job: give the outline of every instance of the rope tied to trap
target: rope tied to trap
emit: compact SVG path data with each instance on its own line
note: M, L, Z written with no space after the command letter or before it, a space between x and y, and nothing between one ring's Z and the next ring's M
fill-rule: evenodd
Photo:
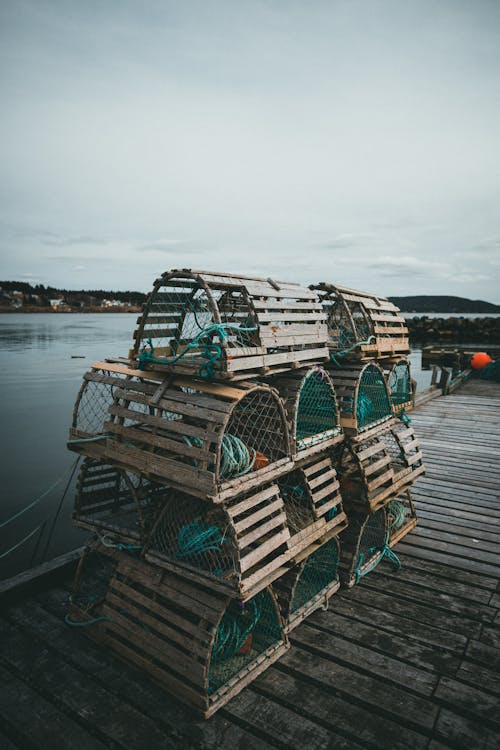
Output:
M361 551L354 572L355 582L358 583L361 578L373 571L384 558L392 565L395 570L401 569L401 562L399 558L389 545L389 530L386 534L384 545L381 547L374 546L369 548L366 553L366 556L373 556L372 563L367 565L364 569L362 569L365 553ZM376 555L377 551L381 554Z
M228 332L235 331L239 333L253 332L257 330L256 326L244 327L236 324L222 323L216 323L203 328L185 347L180 353L171 358L155 356L155 348L150 337L139 355L138 364L139 368L144 367L149 364L174 365L192 351L199 349L201 357L207 360L199 367L199 376L210 381L215 378L215 364L222 357L223 349L221 345L228 337ZM220 343L203 340L218 337Z

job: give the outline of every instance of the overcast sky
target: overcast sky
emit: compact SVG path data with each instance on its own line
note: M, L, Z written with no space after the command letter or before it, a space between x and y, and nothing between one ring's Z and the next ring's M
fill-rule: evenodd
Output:
M455 294L500 303L500 2L494 0L147 0L2 0L0 7L0 77L2 112L0 119L0 219L1 277L74 288L149 289L158 273L176 266L241 272L307 282L326 280L384 294Z

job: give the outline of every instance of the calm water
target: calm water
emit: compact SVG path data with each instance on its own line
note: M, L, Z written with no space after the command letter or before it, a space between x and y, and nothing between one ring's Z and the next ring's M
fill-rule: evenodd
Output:
M2 496L0 523L31 502L54 483L76 461L76 455L68 451L65 444L72 415L72 410L82 375L94 361L110 356L125 356L131 346L136 314L2 314L0 318L0 381L2 396L2 444L0 474ZM0 529L0 554L13 546L47 519L47 524L38 546L36 562L41 560L47 542L50 524L58 506L67 480L67 475L43 500L17 520ZM73 528L71 524L71 514L74 491L74 480L68 491L48 553L48 559L81 544L87 535ZM36 534L15 552L0 561L0 578L11 575L30 565L38 534ZM411 354L413 373L421 389L429 386L431 374L420 370L420 350Z

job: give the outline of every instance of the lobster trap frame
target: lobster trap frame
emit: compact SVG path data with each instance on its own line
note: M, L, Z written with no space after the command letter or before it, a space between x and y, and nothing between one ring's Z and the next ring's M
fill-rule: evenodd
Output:
M334 357L338 356L351 360L364 360L374 358L381 358L407 354L410 350L406 321L400 314L399 309L386 298L350 289L329 283L320 283L309 287L319 294L327 319L330 352Z
M166 488L142 477L94 459L86 458L83 463L78 476L73 514L73 521L76 526L106 536L123 543L142 546L164 501Z
M422 454L414 429L394 417L391 421L380 426L377 432L371 431L350 439L342 448L339 466L342 497L347 510L353 509L363 512L372 512L385 505L398 494L410 487L425 470L422 459Z
M287 416L294 459L297 462L324 451L341 442L344 438L340 422L340 418L335 389L328 373L320 367L315 367L274 377L267 382L277 389L284 403Z
M140 560L125 552L104 550L113 559L114 569L106 591L92 607L84 612L78 606L72 605L69 614L70 624L86 622L85 633L114 651L126 661L140 668L178 699L192 706L207 719L290 648L282 626L276 599L271 589L264 589L246 604L199 583L187 580ZM73 599L78 601L82 575L74 590Z
M410 490L407 490L389 503L386 508L389 537L389 546L392 548L416 527L418 520L412 496Z
M415 383L411 378L410 361L406 358L398 358L384 363L385 374L389 390L393 411L397 414L404 410L407 411L412 410L415 393Z
M144 548L144 559L194 580L202 581L243 600L247 600L280 577L322 543L339 533L348 522L343 510L337 477L330 459L316 460L307 467L294 470L268 486L254 490L222 504L210 504L175 490L170 489Z
M180 377L173 378L165 374L134 370L124 365L101 362L93 365L92 370L86 373L76 401L68 447L76 452L142 475L156 482L167 484L204 499L220 502L269 481L290 469L292 464L287 423L282 401L275 390L266 385L253 383L238 383L237 387Z
M300 284L253 277L184 269L165 272L156 280L139 319L134 336L134 346L128 356L142 368L165 370L177 373L220 379L240 379L284 371L301 365L324 361L328 356L325 315L316 293Z
M359 582L360 578L372 571L385 556L388 545L388 521L386 509L382 507L373 513L359 513L354 511L349 513L349 525L340 537L341 553L339 568L340 581L343 587L350 588Z
M329 598L338 591L340 584L338 569L340 553L339 540L335 537L315 550L305 559L273 584L273 589L277 597L286 633L289 633L314 611L319 608L326 608Z
M367 362L331 368L329 372L337 394L340 412L340 423L346 435L351 436L370 431L393 417L393 412L389 389L382 368L375 362Z

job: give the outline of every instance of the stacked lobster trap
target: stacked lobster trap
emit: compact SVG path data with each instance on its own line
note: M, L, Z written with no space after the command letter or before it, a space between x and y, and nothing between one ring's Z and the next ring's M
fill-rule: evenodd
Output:
M340 576L343 584L350 587L372 570L385 557L397 568L400 562L391 548L416 526L417 520L410 489L424 470L419 443L406 412L413 407L414 384L410 376L408 331L398 309L387 299L326 283L311 286L319 295L325 312L328 331L329 362L328 371L336 391L340 410L340 420L346 439L335 451L342 496L350 524L341 536L342 551L340 563Z
M75 524L94 533L76 574L68 623L86 625L85 631L143 670L207 718L289 648L288 632L339 589L340 533L347 527L338 472L345 438L336 387L327 366L329 356L327 316L317 292L295 283L186 270L168 272L156 281L137 324L129 358L96 362L83 378L74 409L68 447L83 456L73 514Z
M289 648L288 634L316 609L325 606L343 582L349 587L385 557L396 563L392 548L417 522L409 487L423 471L422 454L405 410L411 406L412 395L406 327L396 308L384 299L327 284L306 288L300 284L184 269L167 272L156 281L138 320L128 358L99 361L84 375L74 408L68 448L84 456L78 480L73 517L76 525L94 533L78 565L67 623L84 626L87 633L139 668L208 718Z

